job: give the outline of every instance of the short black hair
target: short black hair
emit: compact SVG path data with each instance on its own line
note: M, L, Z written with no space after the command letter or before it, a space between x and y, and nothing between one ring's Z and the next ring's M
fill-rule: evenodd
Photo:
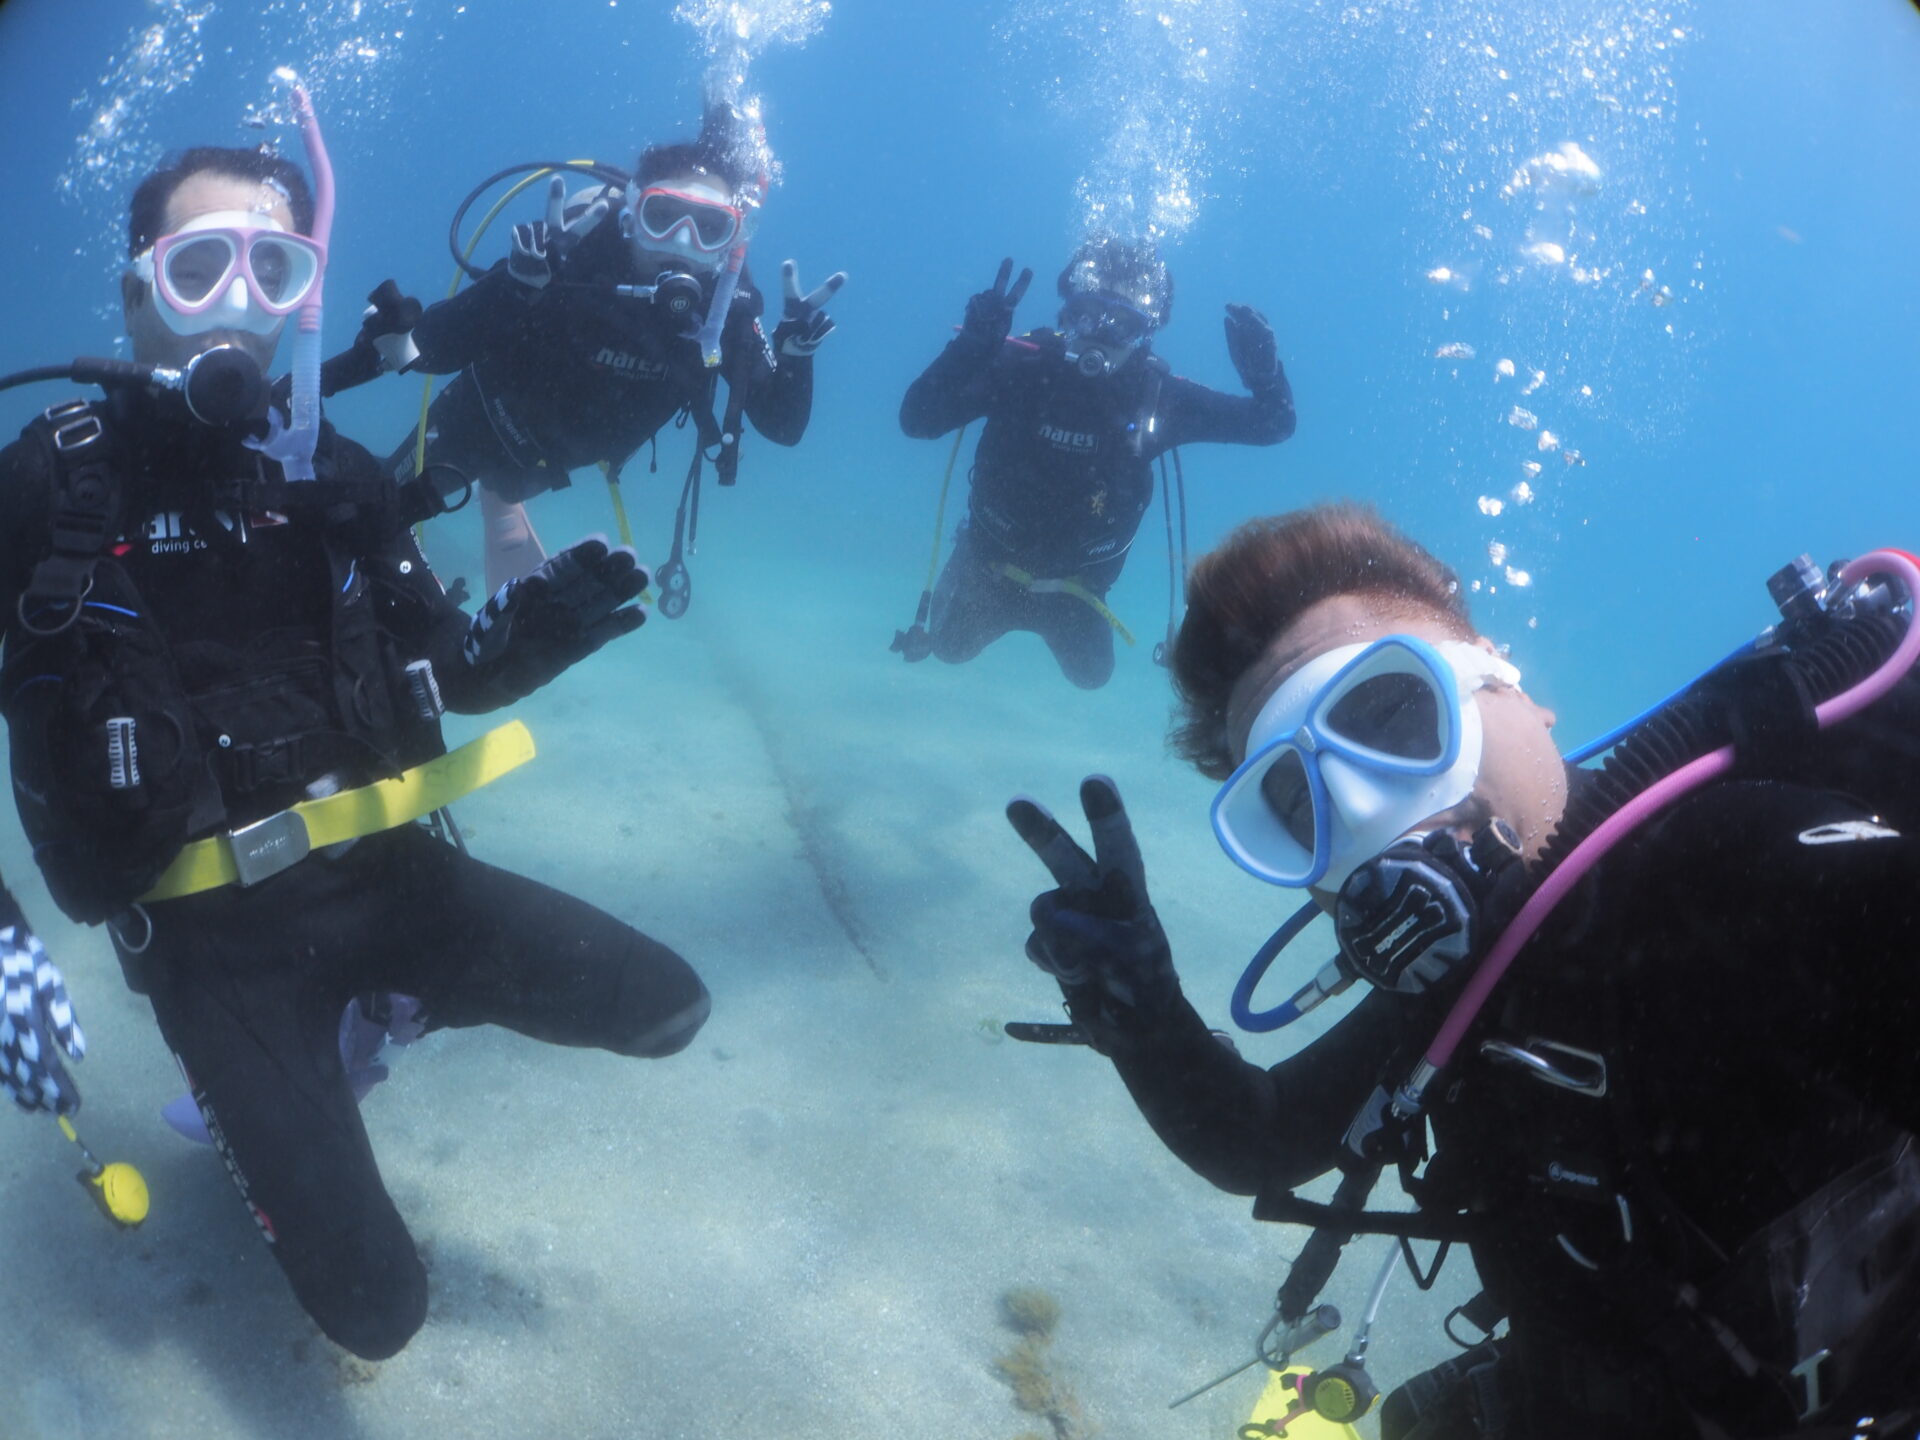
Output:
M739 167L718 144L702 141L657 144L649 147L640 154L635 169L635 179L643 187L667 176L694 173L708 174L723 183L731 195L741 189L744 178Z
M239 148L200 146L169 153L136 187L129 209L129 256L137 256L158 240L168 204L180 185L195 174L208 173L267 183L279 189L287 198L298 233L310 234L314 221L314 202L308 183L300 169L268 148Z

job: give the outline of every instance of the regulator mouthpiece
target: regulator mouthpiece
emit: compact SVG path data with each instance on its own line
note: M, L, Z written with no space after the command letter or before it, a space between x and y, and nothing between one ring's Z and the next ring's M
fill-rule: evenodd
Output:
M253 359L234 345L220 345L194 356L184 367L178 388L190 413L202 423L216 428L232 425L259 413L268 392L264 375Z
M663 276L657 281L653 296L653 304L675 319L691 319L697 317L704 296L700 282L690 274L675 272Z

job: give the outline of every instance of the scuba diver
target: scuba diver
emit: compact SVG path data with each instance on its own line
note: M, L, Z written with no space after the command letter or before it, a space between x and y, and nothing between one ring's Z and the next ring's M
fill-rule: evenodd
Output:
M1234 998L1243 1026L1270 1029L1362 980L1365 997L1316 1041L1268 1070L1246 1061L1184 998L1119 792L1099 775L1082 785L1092 856L1034 801L1015 799L1008 817L1057 882L1032 903L1027 955L1059 981L1072 1026L1051 1028L1108 1056L1161 1141L1214 1186L1254 1198L1254 1216L1314 1227L1280 1290L1274 1324L1298 1325L1355 1233L1466 1244L1485 1290L1448 1319L1464 1355L1396 1390L1381 1411L1382 1440L1912 1435L1920 1414L1920 1073L1911 1061L1920 1005L1920 762L1914 557L1884 550L1824 573L1804 558L1769 581L1782 617L1760 640L1580 755L1611 747L1600 768L1565 764L1548 733L1555 720L1471 622L1456 575L1365 509L1327 506L1246 524L1194 568L1172 670L1181 708L1173 745L1220 788L1212 821L1227 855L1259 880L1305 890L1332 916L1340 954L1278 1010L1250 1013L1250 986L1290 930L1270 941ZM1391 1165L1417 1210L1367 1210L1368 1191ZM1309 1203L1293 1190L1328 1171L1340 1176L1330 1204Z
M1271 327L1258 310L1230 304L1224 321L1229 355L1249 397L1228 396L1171 374L1151 342L1171 317L1173 278L1152 247L1100 234L1083 242L1059 276L1060 326L1009 338L1014 312L1033 275L1026 269L1009 285L1013 261L1003 260L992 288L970 297L959 333L907 391L899 418L909 437L933 439L986 417L971 473L968 514L958 529L951 555L922 610L927 625L897 635L892 648L913 662L931 653L947 663L965 663L1012 629L1040 634L1068 679L1079 688L1099 689L1113 674L1116 621L1103 598L1119 575L1153 492L1152 461L1181 445L1204 441L1271 446L1295 433L1295 408Z
M446 595L413 543L409 525L447 507L441 494L394 479L318 415L320 305L333 203L324 146L304 90L294 91L315 183L272 152L204 147L169 156L134 193L123 301L134 361L84 360L0 379L0 386L64 377L104 385L106 400L54 405L0 454L0 688L20 819L54 900L75 922L107 924L129 986L145 996L246 1206L302 1305L332 1341L368 1360L396 1354L426 1319L427 1274L379 1172L341 1056L357 996L415 996L431 1028L500 1025L545 1042L658 1058L686 1047L711 1004L697 974L673 951L583 901L468 856L444 807L532 757L526 729L513 722L449 754L440 735L442 708L478 714L518 700L642 622L647 575L629 552L592 539L560 553L468 617ZM66 1066L86 1049L64 982L12 898L0 889L0 1083L22 1107L70 1115L81 1103ZM298 322L291 379L271 388L263 378L289 315Z
M546 220L514 226L509 255L482 273L454 252L476 283L418 315L397 305L369 328L390 334L410 325L410 370L459 374L435 399L427 422L426 462L452 466L478 481L485 532L488 590L537 567L547 557L525 514L524 500L568 484L571 469L600 462L611 477L671 419L690 416L701 452L714 463L721 484L731 484L738 465L742 415L776 445L797 445L811 416L814 353L835 326L823 309L846 280L841 272L804 294L793 261L783 263L783 313L769 338L760 329L763 300L744 267L745 248L766 183L753 173L738 119L726 107L714 106L696 142L656 145L641 154L634 174L584 166L596 183L568 198L563 173L549 180ZM666 570L663 614L681 613L680 534ZM395 451L389 467L403 476L413 471L416 445L412 436ZM727 400L720 417L713 408L718 378L726 380ZM697 487L698 452L687 489Z

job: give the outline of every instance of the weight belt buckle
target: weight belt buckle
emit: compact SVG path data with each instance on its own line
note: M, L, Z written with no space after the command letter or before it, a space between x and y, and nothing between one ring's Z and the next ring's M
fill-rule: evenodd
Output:
M307 857L311 850L309 831L303 816L289 809L230 832L229 840L238 885L249 887L283 872Z

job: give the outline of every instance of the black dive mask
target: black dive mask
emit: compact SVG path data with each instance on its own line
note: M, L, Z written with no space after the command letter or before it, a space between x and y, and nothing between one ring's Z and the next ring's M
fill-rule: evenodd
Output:
M1147 347L1154 324L1144 312L1112 295L1101 292L1086 292L1068 296L1060 313L1060 332L1066 344L1066 356L1087 378L1100 378L1119 370L1135 353Z

